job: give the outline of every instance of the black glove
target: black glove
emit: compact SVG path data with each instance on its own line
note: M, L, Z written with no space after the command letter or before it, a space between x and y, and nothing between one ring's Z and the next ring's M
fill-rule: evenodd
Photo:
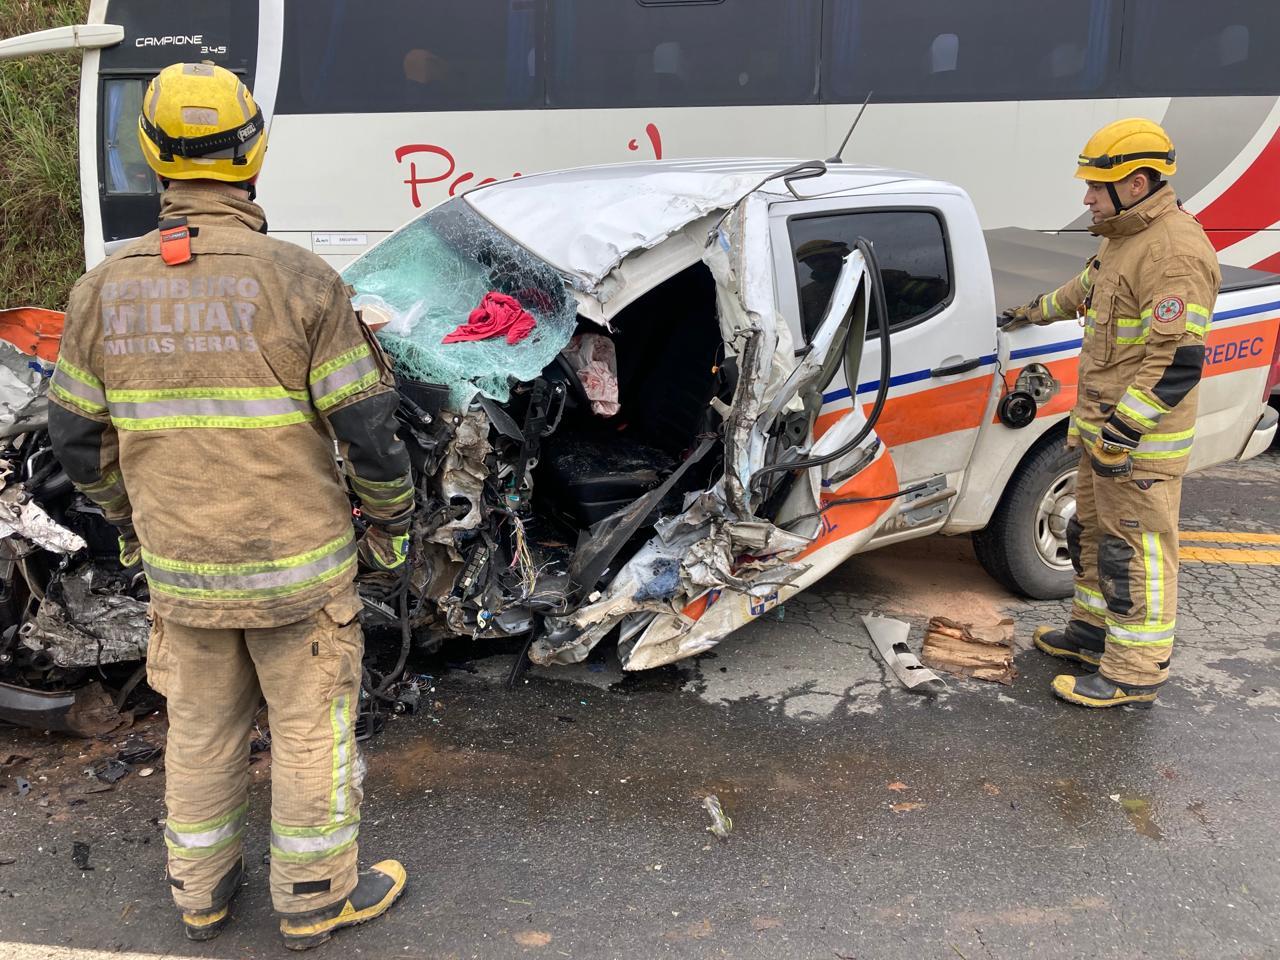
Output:
M1031 304L1006 309L999 316L997 320L998 329L1009 331L1031 324L1030 310L1040 299L1036 298Z

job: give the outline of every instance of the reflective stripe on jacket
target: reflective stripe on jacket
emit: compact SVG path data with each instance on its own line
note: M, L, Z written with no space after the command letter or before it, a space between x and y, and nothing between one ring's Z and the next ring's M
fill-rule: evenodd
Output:
M141 238L85 275L71 292L59 362L50 385L50 430L59 456L76 486L118 524L133 519L154 604L160 616L194 627L270 627L303 619L348 585L357 563L350 504L333 452L336 438L355 491L370 518L399 518L414 505L408 456L395 431L396 394L386 358L350 306L348 290L331 267L305 249L264 236L262 210L236 195L198 185L174 183L162 198L162 216L188 218L193 259L171 267L161 259L158 232Z
M1130 450L1135 469L1165 476L1178 476L1185 472L1194 437L1205 342L1221 280L1216 254L1196 219L1180 209L1172 188L1166 184L1138 205L1089 229L1104 239L1098 253L1075 278L1039 300L1029 313L1037 324L1080 316L1083 328L1077 399L1068 433L1090 443L1102 439Z

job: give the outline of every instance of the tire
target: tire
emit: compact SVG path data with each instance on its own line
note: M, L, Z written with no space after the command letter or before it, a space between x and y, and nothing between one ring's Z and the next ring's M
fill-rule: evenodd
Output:
M1015 471L987 527L971 535L980 565L998 582L1011 591L1032 599L1061 599L1072 595L1074 573L1066 550L1065 524L1075 513L1074 493L1076 473L1080 457L1079 450L1067 450L1060 435L1053 435L1032 451Z

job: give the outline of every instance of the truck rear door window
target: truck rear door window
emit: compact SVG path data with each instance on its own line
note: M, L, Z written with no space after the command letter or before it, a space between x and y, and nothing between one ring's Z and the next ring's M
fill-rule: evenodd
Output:
M923 320L951 300L952 284L948 250L942 221L935 212L920 210L892 210L792 218L789 227L803 331L807 342L818 328L827 309L843 259L856 245L857 237L864 237L874 245L882 270L891 331ZM880 322L873 312L867 335L878 335Z

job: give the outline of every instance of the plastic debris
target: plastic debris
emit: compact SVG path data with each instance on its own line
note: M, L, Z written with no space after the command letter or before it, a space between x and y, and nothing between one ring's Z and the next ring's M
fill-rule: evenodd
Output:
M124 778L131 770L130 766L113 757L108 757L96 761L86 769L87 773L95 779L103 783L113 784Z
M138 737L134 737L124 743L117 752L116 759L126 764L138 764L145 763L158 757L164 748Z
M28 795L31 788L30 781L25 778L19 777L14 780L20 797L24 797Z
M76 867L83 871L92 871L94 868L89 864L89 860L91 848L89 844L81 841L74 841L72 847L72 860Z
M862 619L879 655L898 680L910 691L932 696L947 689L943 680L922 664L906 643L911 626L902 621L863 614Z
M713 794L705 797L701 805L707 810L712 820L712 824L706 829L721 840L727 839L733 830L733 821L725 812L717 796Z

